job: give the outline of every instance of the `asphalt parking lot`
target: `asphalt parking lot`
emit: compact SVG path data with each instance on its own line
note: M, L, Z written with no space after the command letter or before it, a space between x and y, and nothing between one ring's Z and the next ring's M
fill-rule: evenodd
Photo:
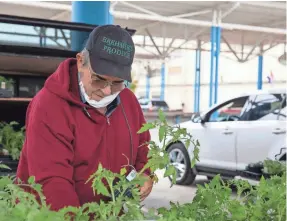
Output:
M143 210L146 210L152 208L169 207L169 203L170 201L175 202L179 202L180 204L185 203L191 202L193 198L195 195L197 189L196 185L199 184L203 184L206 182L208 182L206 177L204 176L197 176L196 180L192 185L188 186L172 185L174 186L170 187L170 182L168 178L163 178L163 171L161 171L157 173L159 177L159 183L155 184L151 193L142 203L144 206Z

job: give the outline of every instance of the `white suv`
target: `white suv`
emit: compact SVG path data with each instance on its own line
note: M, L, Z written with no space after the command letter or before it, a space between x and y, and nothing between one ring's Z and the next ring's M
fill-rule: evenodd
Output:
M179 141L170 145L167 150L168 150L171 162L173 162L177 169L177 184L187 185L192 183L198 174L205 175L210 178L218 174L227 179L237 176L246 170L247 166L252 163L256 163L267 159L286 160L286 90L263 91L258 91L238 96L218 104L203 113L193 116L191 120L180 124L180 126L187 129L200 143L200 151L199 155L200 161L196 163L195 168L191 169L190 162L193 152L193 146L186 148L183 143Z

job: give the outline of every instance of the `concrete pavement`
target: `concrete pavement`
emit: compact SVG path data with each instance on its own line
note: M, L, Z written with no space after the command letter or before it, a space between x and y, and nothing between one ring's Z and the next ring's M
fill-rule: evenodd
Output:
M196 185L199 184L205 184L203 183L208 181L207 180L205 176L197 176L196 180L193 184L189 186L185 186L175 185L171 187L170 186L170 182L168 178L163 178L163 171L159 171L157 174L159 177L159 183L155 184L151 193L142 203L144 206L143 210L145 211L146 210L152 208L156 208L165 207L169 208L170 202L170 201L174 202L178 202L181 204L191 202L193 198L195 195L197 189Z

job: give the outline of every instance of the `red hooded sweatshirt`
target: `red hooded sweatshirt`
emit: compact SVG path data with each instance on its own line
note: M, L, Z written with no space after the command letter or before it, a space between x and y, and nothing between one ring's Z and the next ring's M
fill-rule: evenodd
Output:
M128 164L126 157L132 158L134 167L139 171L147 162L148 147L139 145L150 140L149 131L138 135L137 132L145 121L141 108L134 94L128 89L124 89L120 94L120 102L109 117L100 113L94 108L82 102L80 97L78 83L78 73L75 59L67 59L59 65L58 69L47 80L43 88L33 99L28 108L26 118L26 138L21 155L17 172L17 177L25 184L30 176L35 176L36 182L41 184L48 204L52 204L50 209L57 210L66 206L80 206L88 202L99 202L103 197L98 195L94 195L90 183L84 184L87 180L97 169L100 162L106 168L119 174L121 167Z

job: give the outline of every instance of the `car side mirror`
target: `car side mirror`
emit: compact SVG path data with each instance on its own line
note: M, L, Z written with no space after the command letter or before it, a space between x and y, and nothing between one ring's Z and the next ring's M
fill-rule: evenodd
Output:
M205 120L204 122L204 117L201 116L200 113L196 113L192 115L191 118L192 122L196 123L200 123L204 124Z
M205 116L203 117L201 117L201 121L200 122L201 124L205 124L206 121Z

